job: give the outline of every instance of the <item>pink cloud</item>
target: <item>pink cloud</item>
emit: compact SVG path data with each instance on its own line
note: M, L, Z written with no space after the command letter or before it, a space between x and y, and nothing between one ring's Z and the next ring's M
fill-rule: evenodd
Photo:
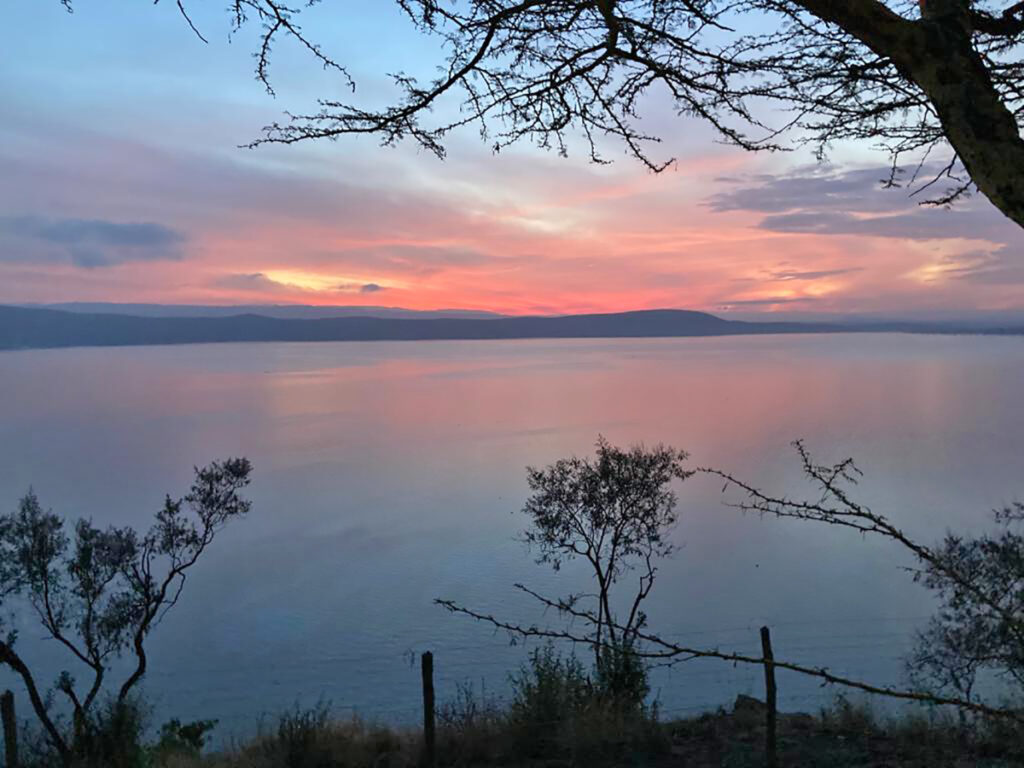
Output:
M759 182L743 182L744 175L770 168L763 159L736 151L683 160L677 168L656 177L625 161L607 169L525 151L493 157L478 152L449 165L403 151L353 155L339 145L317 152L331 152L330 173L312 173L308 156L286 150L219 155L166 151L95 135L81 136L70 150L57 129L47 125L56 151L29 156L0 153L0 171L8 181L0 192L0 204L10 215L153 222L184 234L180 260L113 263L98 274L69 265L0 258L0 301L96 300L186 302L379 303L384 289L388 304L418 308L469 307L513 313L603 311L666 306L713 310L729 307L847 312L919 307L1020 308L1021 286L964 276L1003 268L995 254L1002 245L986 213L966 213L980 224L977 233L963 216L928 239L910 228L902 238L895 219L872 226L816 216L812 198L799 198L799 182L787 182L785 202L756 194ZM890 204L907 218L918 215L905 201L868 200L874 214L885 216Z

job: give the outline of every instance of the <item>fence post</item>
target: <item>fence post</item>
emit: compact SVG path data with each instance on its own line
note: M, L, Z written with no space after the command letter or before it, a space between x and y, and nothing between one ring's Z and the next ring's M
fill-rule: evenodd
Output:
M0 718L3 728L5 752L5 767L10 768L18 768L17 729L13 693L8 689L0 697Z
M424 752L423 759L425 768L434 768L436 763L435 718L435 703L433 679L433 655L430 651L422 653L421 662L423 697Z
M769 628L765 626L760 630L764 664L766 691L766 756L765 760L766 768L778 768L777 742L776 738L777 702L774 659L773 655Z

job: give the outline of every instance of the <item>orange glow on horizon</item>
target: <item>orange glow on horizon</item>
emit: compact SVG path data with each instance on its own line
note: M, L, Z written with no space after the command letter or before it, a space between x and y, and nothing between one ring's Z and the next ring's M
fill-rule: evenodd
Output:
M769 199L762 210L711 206L714 195L773 169L761 157L736 152L687 158L673 170L655 176L630 165L594 168L534 155L481 160L479 168L432 166L417 180L399 177L362 186L359 168L334 180L276 176L225 191L226 211L209 212L202 200L182 200L170 225L185 233L179 259L130 260L92 268L56 263L0 263L0 302L104 301L215 304L392 305L412 309L477 309L509 314L560 314L674 307L708 311L868 312L892 309L1021 309L1019 285L991 280L965 281L960 276L986 264L1000 243L979 237L903 238L884 234L818 233L812 220L806 229L764 226L765 219L789 209ZM152 215L131 213L121 218L146 222ZM79 218L102 218L102 211L84 211ZM864 216L854 210L849 216L856 225Z

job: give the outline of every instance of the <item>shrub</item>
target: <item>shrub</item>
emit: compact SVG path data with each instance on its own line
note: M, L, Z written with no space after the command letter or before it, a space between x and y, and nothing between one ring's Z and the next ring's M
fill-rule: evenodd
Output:
M159 740L153 749L154 757L159 761L173 755L198 757L207 742L207 736L217 724L217 720L201 720L183 724L175 717L164 724L161 728Z
M334 765L323 737L330 723L329 705L320 701L315 707L303 710L296 707L293 711L282 714L279 718L276 730L273 736L262 741L262 752L271 760L273 765L279 765L283 768L327 768Z
M144 768L147 763L147 751L144 744L146 724L146 711L138 699L130 697L122 700L112 698L90 712L85 720L79 723L74 741L73 765L77 768Z
M649 692L648 673L647 667L643 659L635 654L630 648L618 643L610 643L601 647L595 670L595 685L597 697L611 707L625 711L640 712L643 708L645 700Z
M563 658L550 643L531 652L528 663L511 677L513 696L510 713L515 720L533 725L540 725L558 722L583 709L592 694L592 685L582 665L574 654Z
M443 703L437 711L438 729L438 755L440 763L450 765L475 765L498 762L502 752L507 746L508 718L494 698L488 698L485 691L478 693L469 683L459 683L455 697Z
M648 692L646 668L634 654L610 651L596 667L592 681L575 655L561 656L550 643L532 652L526 665L511 678L513 696L510 708L508 732L514 757L567 757L574 764L595 764L618 758L628 753L635 754L657 752L664 746L664 739L653 708L648 712L642 703Z

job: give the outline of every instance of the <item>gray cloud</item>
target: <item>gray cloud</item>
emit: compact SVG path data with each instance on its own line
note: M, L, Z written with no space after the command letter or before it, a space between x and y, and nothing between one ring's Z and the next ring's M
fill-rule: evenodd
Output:
M765 213L777 213L807 208L816 210L861 211L885 212L906 203L906 190L897 189L881 190L882 183L888 175L888 168L876 168L837 172L827 168L816 168L792 174L776 176L764 174L752 176L744 181L731 177L720 180L745 185L713 196L707 202L714 211L751 211Z
M814 297L803 297L799 298L787 297L768 297L770 298L739 300L726 300L721 303L720 308L725 308L737 306L764 306L771 305L811 303L818 300Z
M950 209L923 206L906 188L882 189L882 183L888 176L888 168L873 168L839 172L828 168L799 172L789 175L752 177L746 183L713 196L706 203L711 209L718 212L745 211L764 214L757 227L772 232L829 235L845 235L913 239L972 239L1004 244L1019 242L1020 230L985 199L979 196L959 201Z
M345 293L357 293L368 294L386 290L387 288L376 283L342 283L333 286L333 290Z
M867 216L830 211L805 211L765 216L759 224L759 228L776 232L833 235L848 235L911 239L948 239L959 238L1001 241L1012 234L1009 226L1003 226L1001 214L991 216L975 209L952 209L923 208L906 212Z
M1014 249L1004 246L992 252L976 252L948 258L945 262L946 266L944 271L945 275L970 283L994 285L1024 284L1024 253L1019 249Z
M13 262L57 263L66 262L88 269L106 267L127 262L178 260L183 258L182 246L186 239L181 233L163 225L151 222L125 223L97 219L51 218L32 216L0 217L0 261Z
M261 271L252 273L239 273L223 275L213 281L214 286L232 290L249 291L259 293L293 293L297 291L308 291L308 289L273 280ZM343 283L333 286L333 291L345 293L356 293L369 294L387 290L385 286L372 283Z

